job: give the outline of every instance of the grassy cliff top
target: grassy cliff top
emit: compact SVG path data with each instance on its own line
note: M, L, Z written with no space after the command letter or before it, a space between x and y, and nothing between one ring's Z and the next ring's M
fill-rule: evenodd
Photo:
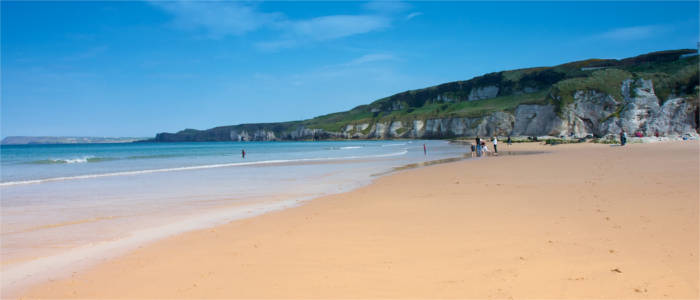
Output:
M698 56L681 57L685 54L698 53L693 49L681 49L655 52L619 60L613 59L590 59L562 64L550 67L538 67L490 73L467 80L451 82L420 89L406 91L377 100L369 104L356 107L348 111L333 113L306 120L280 123L248 124L218 127L203 131L189 129L181 131L178 135L189 135L198 139L226 138L231 130L248 131L263 129L280 133L289 132L300 126L334 132L339 132L347 125L379 122L423 120L433 118L458 117L481 117L497 111L512 111L520 104L553 104L560 112L562 107L572 102L574 93L578 90L594 90L608 94L620 101L622 100L621 87L622 82L627 79L648 79L653 81L655 92L662 102L673 96L690 96L697 97L698 81Z

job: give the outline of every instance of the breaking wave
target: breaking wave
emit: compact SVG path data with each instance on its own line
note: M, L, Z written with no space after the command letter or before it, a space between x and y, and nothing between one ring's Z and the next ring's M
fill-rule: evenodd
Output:
M17 185L34 184L59 181L85 179L108 177L146 174L179 171L198 170L216 168L244 166L266 165L288 163L320 161L326 161L376 158L398 156L407 154L408 150L386 154L362 156L351 156L328 158L313 158L301 159L279 160L274 160L247 162L228 163L192 166L177 167L169 168L126 171L106 173L59 177L31 180L4 182L0 183L0 187Z

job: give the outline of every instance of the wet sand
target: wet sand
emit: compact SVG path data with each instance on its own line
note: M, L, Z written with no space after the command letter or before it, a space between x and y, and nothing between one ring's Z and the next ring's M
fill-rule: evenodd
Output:
M64 278L58 278L25 291L22 298L617 298L698 298L698 262L699 142L673 142L652 144L633 144L623 147L595 144L546 146L538 144L499 145L500 152L548 152L534 155L505 155L476 160L464 160L396 172L377 179L373 184L347 193L318 198L302 206L234 222L219 227L187 233L162 240Z

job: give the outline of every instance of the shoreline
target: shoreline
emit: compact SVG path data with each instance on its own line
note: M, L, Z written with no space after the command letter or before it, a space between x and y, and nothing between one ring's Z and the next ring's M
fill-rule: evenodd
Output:
M74 247L67 251L42 256L25 258L10 262L3 260L2 273L3 298L16 296L28 287L48 282L55 278L63 278L94 266L102 262L119 257L134 250L170 237L198 230L204 230L239 220L253 217L274 211L283 210L301 205L313 199L350 191L370 184L377 178L376 174L368 174L369 177L351 184L344 184L333 189L315 194L301 195L282 193L256 200L250 199L226 205L208 211L185 216L177 222L170 222L136 231L125 236ZM387 154L349 157L246 162L215 165L213 167L247 164L261 167L330 164L341 164L363 162L370 162L377 159L396 156L396 152ZM164 169L211 169L212 165ZM131 172L117 172L143 174L161 170L142 170ZM97 177L110 176L111 174L98 174ZM69 225L83 223L79 222L67 222ZM405 154L408 150L403 150L399 153ZM87 175L83 177L92 177L96 175ZM43 227L53 227L52 224Z
M19 294L29 298L64 297L112 298L117 297L172 297L176 298L247 297L492 297L597 297L603 294L614 297L678 297L697 296L697 271L681 266L697 261L697 228L687 227L697 223L697 202L688 202L689 195L697 198L697 146L695 142L639 144L623 148L589 144L548 146L530 145L510 146L522 150L548 150L550 155L512 156L453 162L397 172L377 178L370 184L348 192L316 198L299 206L231 222L227 224L168 237L65 278L35 286ZM619 171L601 165L587 166L598 161L596 153L607 162L626 158L615 150L627 151L634 160L642 158L633 148L675 167L667 170L662 168L639 174L664 182L664 174L685 183L668 190L681 207L694 209L684 214L646 198L643 207L626 208L631 202L604 181L606 175L591 167L603 168L622 184L646 190L646 186L625 180ZM638 239L625 238L620 232L636 237L641 234L628 225L640 223L622 208L644 211L643 225L659 240L659 232L670 231L679 238L669 255L678 257L662 264L669 273L661 279L650 275L647 269L636 270L628 258L612 264L611 259L641 244ZM547 165L556 173L562 162L569 162L573 158L581 158L572 162L571 178L560 178L537 169ZM542 195L542 178L548 178L549 190L576 191L577 200ZM678 162L668 155L659 155L659 151L682 152L685 159L694 159L695 165L682 167L688 161ZM600 267L595 269L568 256L569 251L590 259L584 262ZM673 289L659 289L658 282L681 284ZM625 289L616 289L611 282L624 277ZM548 283L559 282L559 290L549 288L536 277ZM685 226L682 232L667 224L676 224L681 220ZM692 178L675 177L679 167ZM602 289L590 293L591 284L603 284ZM137 286L136 280L154 282L147 287ZM687 250L694 256L680 258L678 252ZM561 282L580 286L561 290ZM626 241L617 245L600 246L618 239ZM525 174L533 167L531 178L513 176ZM635 253L634 259L654 257ZM524 267L531 262L537 263L534 269ZM528 240L536 237L540 241L535 245ZM602 189L593 195L586 189ZM655 220L663 230L651 227ZM627 166L638 172L644 168ZM567 267L580 272L564 272ZM463 171L472 167L480 172ZM664 167L652 159L654 166ZM504 144L501 153L510 148ZM600 268L601 261L610 264Z

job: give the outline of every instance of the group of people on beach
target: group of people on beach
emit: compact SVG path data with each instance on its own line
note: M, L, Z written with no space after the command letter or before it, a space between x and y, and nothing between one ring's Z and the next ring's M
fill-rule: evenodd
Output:
M475 144L471 144L471 157L479 157L489 155L498 155L498 140L496 136L493 137L492 142L494 152L490 151L485 141L478 136L476 136L475 140ZM507 143L510 145L512 142L510 136L508 136Z

